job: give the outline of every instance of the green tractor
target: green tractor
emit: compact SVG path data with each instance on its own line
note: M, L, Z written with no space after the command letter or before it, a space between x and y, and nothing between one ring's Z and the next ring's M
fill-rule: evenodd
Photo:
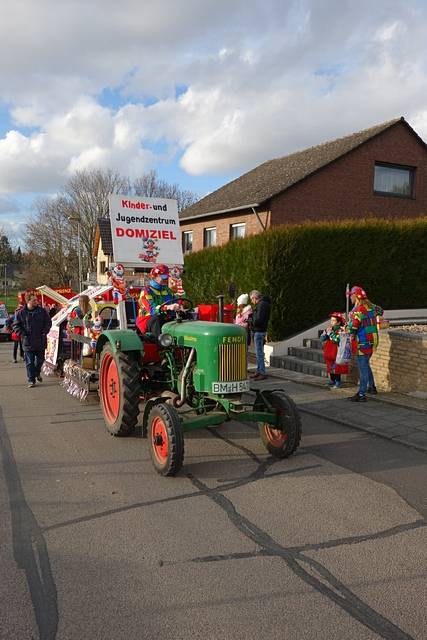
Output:
M261 439L270 454L278 458L286 458L295 452L299 445L301 436L301 422L295 403L282 391L255 389L255 400L248 402L249 381L247 377L247 337L244 329L233 324L191 320L188 313L178 313L176 319L164 324L159 338L127 329L106 330L99 336L96 347L99 379L99 394L106 428L114 436L130 435L137 427L142 406L142 435L148 439L152 461L157 472L165 476L174 476L182 467L184 456L184 432L221 424L231 420L258 423ZM188 310L192 307L191 300L183 301Z

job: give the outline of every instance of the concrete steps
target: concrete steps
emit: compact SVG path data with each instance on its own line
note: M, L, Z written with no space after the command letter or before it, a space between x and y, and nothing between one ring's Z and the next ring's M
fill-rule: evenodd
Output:
M285 369L305 374L326 378L327 376L326 365L309 359L289 355L287 356L274 356L270 358L270 366Z
M322 347L322 342L318 339L303 339L303 346L295 347L289 347L288 351L288 355L280 356L270 356L270 366L292 371L308 375L325 378L327 377L326 365L324 363Z
M315 348L311 348L307 346L301 347L290 347L288 351L289 356L292 356L298 359L324 364L323 351L319 349Z

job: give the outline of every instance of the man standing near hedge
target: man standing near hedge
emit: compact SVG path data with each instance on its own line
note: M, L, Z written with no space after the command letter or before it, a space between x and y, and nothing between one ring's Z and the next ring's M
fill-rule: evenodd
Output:
M44 361L44 356L47 340L47 333L49 332L52 322L47 312L38 303L37 297L31 293L26 296L26 306L16 314L13 329L16 334L20 336L25 356L28 382L28 387L34 387L37 381L42 382L41 373L41 368Z
M250 291L250 299L252 304L255 305L252 321L252 328L256 354L257 366L257 370L255 374L250 377L256 380L263 380L267 378L265 369L264 350L264 343L270 315L270 299L256 290Z

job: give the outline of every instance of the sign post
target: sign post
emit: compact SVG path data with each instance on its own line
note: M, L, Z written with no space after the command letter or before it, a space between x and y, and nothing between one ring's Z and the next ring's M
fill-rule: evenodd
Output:
M114 259L116 263L120 263L132 267L151 267L156 264L183 265L183 257L177 205L176 200L160 198L131 197L119 195L110 195L109 200L110 217Z

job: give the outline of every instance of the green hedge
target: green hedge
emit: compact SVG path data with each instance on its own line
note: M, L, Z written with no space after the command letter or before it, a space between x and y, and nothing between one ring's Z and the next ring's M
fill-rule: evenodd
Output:
M224 293L228 302L228 283L235 282L238 294L256 289L270 296L273 303L268 337L275 341L303 330L327 317L328 313L335 310L345 310L345 287L347 282L363 286L372 300L387 309L427 307L427 218L418 218L411 220L381 220L373 219L335 223L313 223L301 225L285 225L256 236L230 242L223 246L204 250L185 256L184 288L195 304L215 302L218 294Z

